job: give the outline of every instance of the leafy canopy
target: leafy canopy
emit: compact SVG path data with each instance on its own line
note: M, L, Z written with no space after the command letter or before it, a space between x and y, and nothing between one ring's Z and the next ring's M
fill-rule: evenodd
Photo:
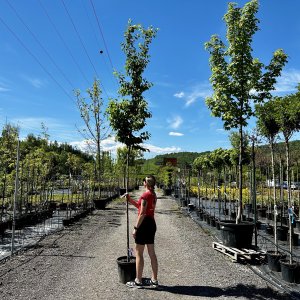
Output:
M116 99L111 99L108 108L109 120L111 126L116 133L117 140L129 147L142 150L147 150L139 145L150 137L150 133L146 131L140 132L146 126L146 119L151 118L151 112L148 110L147 103L142 94L153 85L144 78L143 74L150 60L149 47L158 30L151 26L146 29L139 24L132 24L130 19L124 35L125 39L121 47L126 56L125 69L125 74L114 72L119 81L120 87L118 92L121 98L121 102Z
M213 88L214 94L206 99L206 103L211 110L213 116L219 117L223 120L225 129L237 128L240 126L247 126L247 120L254 114L252 102L259 103L271 97L270 91L274 89L276 78L280 75L282 68L287 61L287 55L280 49L275 51L269 65L266 66L257 59L252 57L252 37L258 29L258 20L255 16L258 10L258 0L253 0L245 4L243 8L236 7L237 3L229 3L227 12L224 17L227 27L227 34L228 46L226 46L217 35L213 35L210 40L204 45L210 54L210 65L212 72L210 80Z

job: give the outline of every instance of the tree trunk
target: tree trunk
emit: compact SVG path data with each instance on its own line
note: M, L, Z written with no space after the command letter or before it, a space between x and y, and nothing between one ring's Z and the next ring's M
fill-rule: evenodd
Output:
M291 198L290 179L290 164L289 159L290 161L289 144L288 139L285 139L286 157L286 170L287 182L288 200L288 209L292 208L291 207ZM292 249L293 251L292 242L293 231L292 228L292 224L291 222L292 220L289 214L288 213L289 223L288 221L289 227L289 242L290 260L291 265L292 263Z
M256 173L255 154L254 141L253 139L252 146L252 203L254 211L254 221L255 227L254 225L255 231L255 247L257 247L257 212L256 193Z
M274 151L274 143L272 142L270 143L271 153L271 167L273 186L273 198L274 224L274 233L275 251L276 255L278 252L278 248L277 229L277 214L276 195L276 189L275 174L275 170Z
M242 212L242 191L243 183L242 176L243 168L242 164L243 154L243 129L242 125L240 125L239 130L240 145L239 154L239 166L238 164L239 172L239 198L238 213L236 219L236 224L240 223L241 222Z
M131 261L130 260L130 256L129 237L129 204L127 200L126 202L126 209L127 227L127 262ZM126 187L126 193L128 193L129 179L129 158L131 147L129 146L127 146L126 164L126 184L125 189Z

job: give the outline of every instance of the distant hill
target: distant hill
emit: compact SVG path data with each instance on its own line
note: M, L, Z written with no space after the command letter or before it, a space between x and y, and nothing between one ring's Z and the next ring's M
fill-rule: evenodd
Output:
M184 152L170 153L161 155L157 155L154 159L154 162L158 164L164 163L163 162L165 158L176 158L177 160L177 164L178 166L182 166L186 164L192 164L193 162L198 156L207 154L211 151L207 151L205 152Z
M187 164L192 164L196 157L209 153L209 151L205 151L207 152L183 152L171 153L160 155L155 156L154 158L148 159L143 160L142 165L141 174L157 174L159 171L159 167L160 169L163 164L164 160L164 158L176 158L177 160L177 166L180 168Z
M183 152L171 153L160 155L155 156L154 158L148 159L142 159L142 172L145 174L156 174L161 166L162 166L165 158L177 158L177 167L182 167L187 164L192 164L193 162L198 156L205 155L212 151L206 151L204 152ZM295 163L299 159L300 162L300 140L295 140L290 142L290 146L291 160ZM263 161L268 164L270 159L270 151L268 143L263 145L259 145L257 150L260 154L260 161ZM285 146L284 142L277 142L275 149L276 154L281 153L281 154L285 160Z

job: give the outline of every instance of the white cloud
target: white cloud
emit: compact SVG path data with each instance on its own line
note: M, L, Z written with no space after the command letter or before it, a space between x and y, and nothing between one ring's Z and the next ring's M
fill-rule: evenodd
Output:
M217 131L215 132L223 134L228 134L228 130L227 132L226 130L222 128L219 128L215 130Z
M60 123L55 119L51 118L37 118L29 117L27 118L15 118L11 120L12 123L17 125L20 126L21 130L32 130L36 131L37 130L41 130L41 125L43 122L48 129L52 128L56 128L63 127L64 125Z
M184 134L183 133L175 132L169 132L169 135L172 136L183 136Z
M0 92L4 92L11 91L9 89L2 86L2 88L0 85Z
M183 98L185 94L185 93L181 91L182 92L176 93L175 92L174 97L179 98Z
M114 154L118 153L117 152L117 149L121 147L124 147L124 144L117 142L114 136L111 136L101 141L100 145L102 151L108 151ZM96 150L96 146L93 140L82 140L80 141L73 141L68 144L70 144L78 149L82 151L89 152L94 152L94 154Z
M22 75L22 77L25 81L29 82L32 86L38 89L43 87L46 86L47 82L47 81L43 79L35 78L25 75Z
M212 91L209 83L201 83L199 84L194 86L190 88L190 91L186 91L184 92L182 91L179 93L174 94L175 97L184 99L186 108L192 104L200 98L202 98L204 99L212 94Z
M0 92L6 92L11 90L11 89L7 87L10 86L10 82L5 78L4 77L0 77Z
M297 90L296 88L298 84L300 81L300 70L292 69L291 69L287 71L283 71L281 77L278 78L277 83L275 87L276 88L275 92L280 93L284 93L293 92Z
M175 129L179 128L180 126L183 122L182 118L178 115L176 117L175 115L172 119L168 119L167 121L169 124L170 128Z
M115 137L109 137L101 142L101 147L103 151L110 151L114 157L115 155L116 157L117 149L117 148L122 147L124 147L124 145L120 143L115 140ZM159 147L154 145L148 144L144 144L141 146L149 150L151 154L161 154L168 153L177 152L181 151L181 148L173 146L169 147ZM75 141L68 143L70 144L78 149L82 151L88 152L90 153L95 152L95 146L93 142L91 141L85 140L81 140L83 141ZM145 155L147 155L147 152L145 152Z
M182 149L179 147L172 146L170 147L164 147L164 148L156 146L149 144L144 144L144 147L148 149L149 149L150 153L153 154L160 154L169 153L180 152Z

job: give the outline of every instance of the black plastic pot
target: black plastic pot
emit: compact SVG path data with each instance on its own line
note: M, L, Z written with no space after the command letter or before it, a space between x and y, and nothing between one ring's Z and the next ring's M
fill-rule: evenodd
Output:
M96 209L102 210L105 209L106 205L107 205L107 201L104 199L96 199L98 200L93 200L94 204Z
M135 257L130 257L129 261L127 261L127 256L122 256L117 259L118 268L119 280L119 281L124 284L129 281L133 281L136 277L136 261Z
M181 198L180 200L181 204L182 207L186 207L188 204L187 205L187 200L185 198Z
M198 215L200 220L202 221L203 219L204 213L203 212L199 212Z
M268 266L271 271L281 272L281 265L280 260L282 260L286 258L286 255L280 252L275 253L275 251L267 251L267 256Z
M251 213L252 209L252 204L250 203L246 204L244 206L245 213L247 214Z
M270 212L266 212L266 217L268 220L272 220L272 216Z
M299 232L300 230L300 220L296 220L296 227Z
M220 230L220 222L217 218L216 220L216 229L219 230Z
M268 224L265 228L265 232L268 234L271 234L272 236L273 232L273 226L272 226Z
M190 203L191 204L188 204L189 211L193 211L195 209L195 205Z
M120 196L121 196L126 193L126 188L120 188L119 190Z
M295 272L295 283L299 284L300 282L300 265L298 262Z
M282 224L287 225L288 225L288 218L286 216L282 216L281 220Z
M231 218L231 219L235 220L236 218L236 212L231 212L230 216Z
M237 248L251 248L254 224L249 222L242 222L238 224L237 225L234 221L226 220L222 220L224 221L220 221L221 237L222 235L223 244L226 246Z
M256 222L256 227L258 230L262 228L261 227L262 223L259 221ZM248 219L247 221L249 221Z
M226 215L228 215L229 211L229 209L228 208L224 209L226 208L223 209L223 214Z
M261 218L266 218L266 214L267 208L259 208L258 210L257 208L258 216Z
M294 246L298 246L299 236L299 234L295 233L293 233L292 238L293 247Z
M277 239L281 241L287 241L287 239L288 227L284 226L280 227L277 227Z
M290 264L289 260L283 259L285 260L280 260L281 268L282 279L286 281L287 282L294 283L296 280L296 273L298 264L294 261L291 263Z
M206 220L207 224L210 225L210 217L211 217L208 213Z
M210 225L214 227L216 227L216 221L215 217L211 216L210 219Z
M172 189L170 188L167 188L163 189L163 194L166 196L170 196L172 193Z

